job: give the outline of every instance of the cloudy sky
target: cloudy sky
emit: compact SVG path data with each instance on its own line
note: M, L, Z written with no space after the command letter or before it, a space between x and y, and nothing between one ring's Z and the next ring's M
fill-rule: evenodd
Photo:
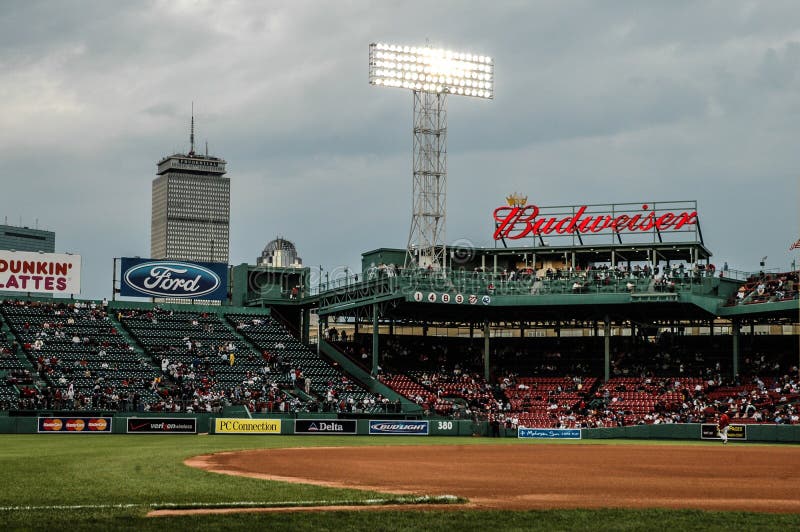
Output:
M212 154L226 158L231 182L231 263L253 262L265 244L279 234L295 242L307 266L358 266L363 250L406 245L411 207L412 95L407 91L369 86L367 56L369 42L424 43L495 57L495 101L453 97L448 100L448 241L468 239L480 245L491 244L491 212L512 191L524 192L537 205L697 199L705 241L718 264L727 261L732 269L754 270L765 255L768 268L788 268L794 256L787 249L800 235L798 212L800 161L800 4L795 1L644 2L500 1L490 2L200 1L60 1L6 0L0 4L0 221L56 230L58 249L83 255L83 297L111 296L112 257L149 255L151 186L159 158L188 150L189 107L194 100L199 145L207 140Z

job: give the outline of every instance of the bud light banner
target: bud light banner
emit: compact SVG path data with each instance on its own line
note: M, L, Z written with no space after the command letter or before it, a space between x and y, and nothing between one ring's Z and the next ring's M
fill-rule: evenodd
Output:
M126 258L121 258L121 282L120 295L131 297L156 297L194 299L223 300L227 299L227 269L227 264L198 262Z
M369 435L412 435L427 436L429 432L429 424L427 420L416 421L402 420L383 421L381 420L369 420Z

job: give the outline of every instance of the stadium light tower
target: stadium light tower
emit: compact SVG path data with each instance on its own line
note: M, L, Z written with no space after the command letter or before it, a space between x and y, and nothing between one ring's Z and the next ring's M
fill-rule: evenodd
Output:
M410 89L413 93L413 206L405 266L430 267L436 269L446 267L446 246L445 242L447 165L446 156L446 137L447 129L446 96L453 95L490 99L494 98L494 64L491 57L422 46L416 47L372 42L369 47L369 81L372 85Z

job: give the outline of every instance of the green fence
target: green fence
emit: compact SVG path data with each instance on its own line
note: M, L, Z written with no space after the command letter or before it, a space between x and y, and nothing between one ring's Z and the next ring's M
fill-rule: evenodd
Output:
M293 435L295 418L329 425L343 424L354 429L356 435L369 435L371 422L383 421L385 426L428 425L415 434L435 436L468 437L474 436L491 437L491 428L487 422L475 422L468 420L434 419L408 419L376 416L353 420L341 420L334 414L311 413L296 415L255 414L250 417L235 416L231 414L211 414L131 413L125 414L106 415L114 419L111 432L117 434L127 433L127 418L142 418L197 419L197 433L215 433L215 422L217 418L234 419L261 427L270 427L272 434ZM701 428L700 424L662 424L590 429L582 429L582 438L588 440L619 439L644 440L701 440ZM773 442L800 443L800 425L751 424L746 426L747 442ZM0 434L37 434L38 418L33 416L16 416L0 415ZM516 430L500 428L500 436L506 438L517 438ZM39 417L71 417L58 414L50 416L43 414ZM336 434L322 429L317 434Z

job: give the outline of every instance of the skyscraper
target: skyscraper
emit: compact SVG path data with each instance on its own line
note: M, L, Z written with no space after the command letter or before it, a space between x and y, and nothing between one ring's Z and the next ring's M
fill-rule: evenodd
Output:
M194 144L194 119L192 115L190 139L190 151L186 154L174 154L159 161L156 178L152 182L151 258L229 263L230 191L230 179L226 177L226 161L220 158L195 153Z

